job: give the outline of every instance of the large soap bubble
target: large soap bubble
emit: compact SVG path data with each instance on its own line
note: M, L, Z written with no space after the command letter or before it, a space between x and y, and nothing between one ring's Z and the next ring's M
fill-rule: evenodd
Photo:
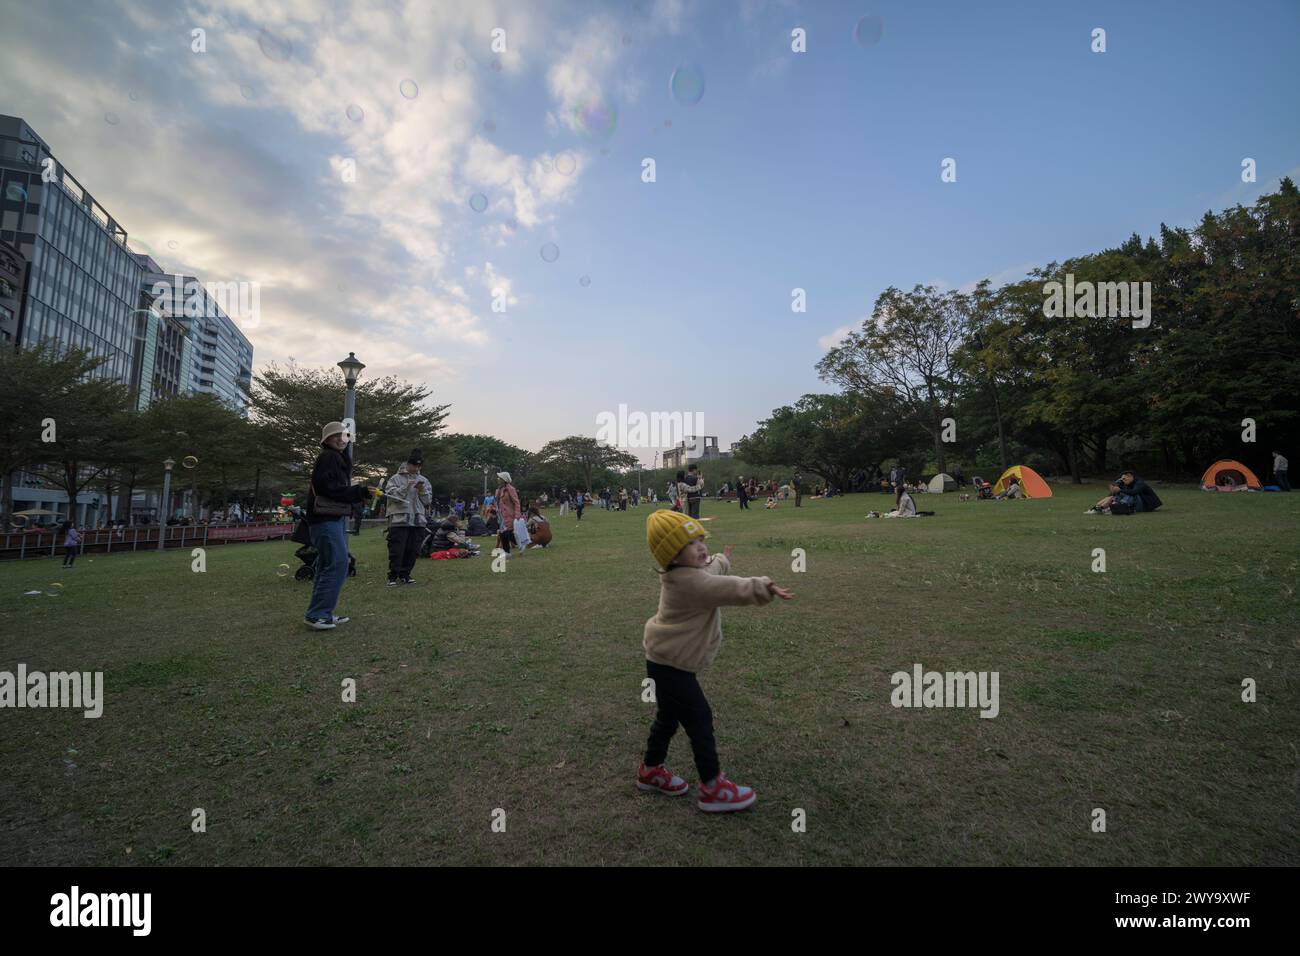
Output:
M699 103L705 93L705 79L702 71L696 64L681 64L673 72L670 79L670 88L673 98L679 103L690 106Z

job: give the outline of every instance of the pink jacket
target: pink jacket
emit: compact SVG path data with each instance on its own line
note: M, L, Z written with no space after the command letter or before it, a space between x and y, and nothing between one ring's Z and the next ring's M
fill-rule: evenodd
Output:
M504 484L498 487L496 494L496 504L502 532L512 530L514 520L520 516L520 503L515 487L510 484Z

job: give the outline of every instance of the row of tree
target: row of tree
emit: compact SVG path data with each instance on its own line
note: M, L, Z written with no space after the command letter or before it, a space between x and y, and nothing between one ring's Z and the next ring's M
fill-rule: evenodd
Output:
M1288 178L1253 205L1207 214L1195 229L1161 227L1158 240L1133 236L1119 247L1038 268L1024 280L995 289L985 280L969 291L888 288L877 300L871 316L819 361L818 373L839 392L807 395L775 411L736 446L738 461L709 465L710 489L739 476L787 478L795 468L844 490L898 462L914 476L964 466L968 472L1024 462L1053 474L1107 474L1119 461L1164 478L1198 475L1215 457L1234 457L1267 474L1269 450L1295 449L1300 427L1300 194ZM247 418L208 394L168 397L139 412L131 389L99 374L102 362L78 351L0 349L0 512L11 515L16 476L64 491L71 501L92 489L118 506L100 514L126 518L135 491L162 487L164 458L179 462L174 486L209 508L239 501L246 510L263 510L305 490L324 415L342 404L336 370L271 366L255 377ZM357 385L355 469L359 479L379 480L420 446L439 498L469 497L493 486L495 471L508 470L525 495L563 487L617 487L633 481L636 458L584 435L556 439L534 454L490 436L444 433L448 406L435 404L428 388L385 376ZM1128 292L1129 315L1098 314L1096 296L1057 308L1051 286ZM659 487L669 474L640 474L644 487Z
M793 463L844 488L859 470L875 471L900 461L913 475L950 470L958 464L991 471L1021 462L1079 481L1084 474L1107 475L1122 463L1166 479L1198 476L1217 457L1235 458L1267 475L1270 450L1296 449L1300 431L1300 192L1285 178L1276 193L1263 195L1254 205L1207 213L1195 229L1161 227L1158 240L1131 236L1122 246L1034 269L1026 279L994 289L987 280L968 291L888 288L877 300L871 316L818 363L818 373L841 392L809 395L777 410L738 445L740 455L754 462ZM1128 315L1104 315L1101 305L1128 302ZM1060 290L1082 290L1065 305Z

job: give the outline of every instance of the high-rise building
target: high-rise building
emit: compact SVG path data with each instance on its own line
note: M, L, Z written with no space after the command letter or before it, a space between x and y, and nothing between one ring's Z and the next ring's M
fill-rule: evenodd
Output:
M0 239L15 245L30 264L15 341L20 348L46 341L65 348L81 348L105 360L95 374L129 383L132 367L134 316L143 269L127 247L127 233L55 157L47 144L20 118L0 115Z
M238 292L239 283L220 284L204 283L193 276L163 273L152 259L141 256L148 270L142 288L142 296L151 302L153 309L185 327L189 347L189 357L181 360L182 391L214 394L242 413L247 411L252 373L252 345L226 311L222 300L230 302ZM236 304L242 313L247 314L250 308Z
M18 325L27 268L26 258L18 247L12 243L0 239L0 346L12 346L16 341L18 333Z

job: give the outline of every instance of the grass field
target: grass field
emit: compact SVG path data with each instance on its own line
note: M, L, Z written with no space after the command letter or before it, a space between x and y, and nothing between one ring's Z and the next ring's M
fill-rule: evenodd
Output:
M1161 488L1167 507L1154 515L1109 518L1081 514L1102 489L1092 484L1043 501L959 503L955 495L919 497L938 517L908 521L862 519L888 499L873 494L751 512L705 502L713 550L735 545L734 572L769 575L797 592L795 602L724 611L724 645L701 681L713 705L723 769L760 793L753 811L719 818L697 812L692 801L638 793L631 784L653 712L641 699L643 622L656 608L658 585L643 533L647 509L556 519L556 544L491 573L490 559L417 565L418 587L385 590L381 532L351 538L360 567L338 609L353 622L331 633L302 626L309 585L275 574L294 546L276 543L209 548L206 573L192 573L189 553L99 556L63 573L57 558L0 565L0 670L104 670L106 709L97 721L68 710L0 710L0 864L1013 864L1300 864L1300 696L1297 692L1300 495L1216 495ZM1000 672L1000 714L892 708L890 675L920 662L926 669ZM696 786L687 740L679 733L668 764ZM22 592L62 582L59 597L22 597ZM191 833L191 809L205 808L207 833ZM791 549L806 549L807 572L791 573ZM341 681L357 680L357 703L341 702ZM1106 833L1092 833L1092 808L1106 809ZM1105 548L1107 572L1092 573L1093 548ZM1258 702L1241 701L1245 677L1257 681ZM792 832L793 809L806 810L807 832ZM491 831L493 809L506 810L506 832Z

